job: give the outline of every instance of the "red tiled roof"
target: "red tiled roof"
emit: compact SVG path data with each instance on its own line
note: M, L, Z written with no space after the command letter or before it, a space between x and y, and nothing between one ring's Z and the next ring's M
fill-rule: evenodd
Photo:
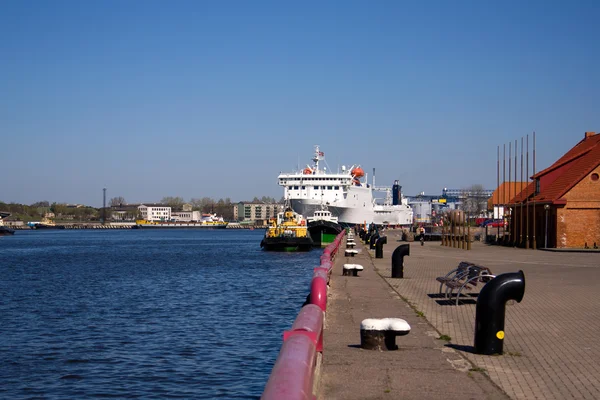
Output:
M534 182L530 182L525 188L510 200L510 204L513 204L523 202L526 198L531 196L534 192L535 187L535 183Z
M538 202L554 202L558 200L595 168L600 164L600 133L587 136L549 167L534 175L534 180L542 177L562 167L562 172L539 193L534 197L530 197L534 192L535 185L532 181L525 190L518 194L511 202L516 203L522 202L528 197L532 200Z
M592 149L600 144L600 134L595 134L585 138L578 143L564 155L560 158L553 164L549 167L535 174L532 178L536 178L546 174L575 159L581 156L585 155Z
M493 193L488 202L488 209L492 209L493 205L502 204L508 204L512 198L526 187L527 182L503 182Z

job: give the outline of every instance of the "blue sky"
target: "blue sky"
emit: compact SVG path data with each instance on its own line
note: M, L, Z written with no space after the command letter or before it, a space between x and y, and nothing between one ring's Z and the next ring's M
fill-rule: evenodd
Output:
M101 206L103 186L108 197L123 196L129 203L157 201L166 196L227 198L237 201L265 195L281 198L277 175L309 162L315 143L320 145L332 170L343 164L360 164L368 172L377 167L377 185L389 185L399 178L406 194L439 194L443 187L462 188L479 183L492 190L496 185L496 147L537 131L537 170L547 167L583 137L585 131L600 131L600 1L549 2L431 1L250 2L246 1L108 1L92 2L60 1L4 1L0 13L0 134L3 161L0 201L30 203L43 200Z

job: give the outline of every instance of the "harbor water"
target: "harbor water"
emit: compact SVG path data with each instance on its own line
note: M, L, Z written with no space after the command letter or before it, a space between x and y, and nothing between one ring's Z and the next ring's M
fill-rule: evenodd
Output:
M0 238L0 398L31 398L64 399L107 397L116 398L197 398L254 399L260 396L281 346L283 331L290 327L308 293L312 270L319 263L320 249L304 253L263 252L259 247L263 230L166 230L20 231L10 237Z

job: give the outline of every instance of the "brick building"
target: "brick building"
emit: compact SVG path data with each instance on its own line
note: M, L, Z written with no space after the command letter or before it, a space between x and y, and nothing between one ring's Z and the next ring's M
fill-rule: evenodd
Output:
M587 244L591 248L595 243L600 247L600 135L593 132L586 132L584 138L551 166L534 175L526 188L511 200L512 213L510 225L511 237L517 240L516 245L528 247L582 248Z

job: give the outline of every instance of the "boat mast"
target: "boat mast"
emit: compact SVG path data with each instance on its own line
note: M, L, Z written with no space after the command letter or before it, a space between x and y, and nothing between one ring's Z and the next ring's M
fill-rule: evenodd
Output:
M323 154L319 149L319 145L315 145L315 155L314 155L312 160L315 164L315 172L317 175L320 171L319 170L319 162L322 158Z

